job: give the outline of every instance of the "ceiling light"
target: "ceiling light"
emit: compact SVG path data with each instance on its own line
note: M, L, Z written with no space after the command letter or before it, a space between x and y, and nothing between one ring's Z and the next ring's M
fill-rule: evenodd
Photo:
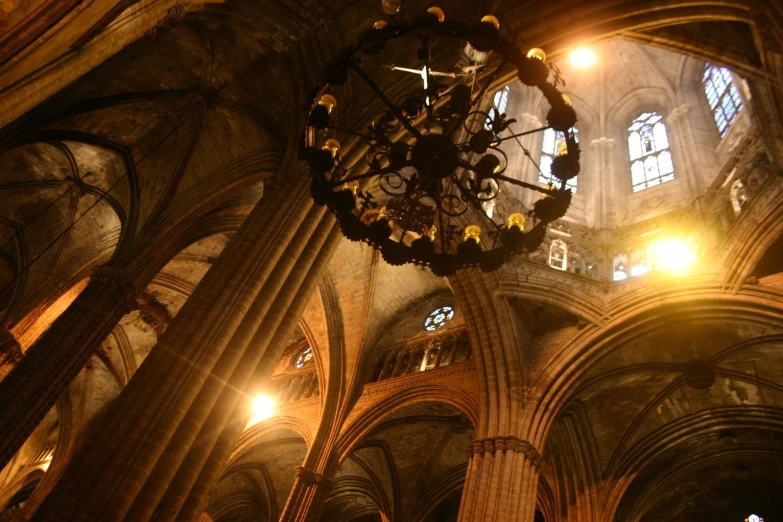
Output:
M696 255L681 239L667 239L652 242L649 247L648 251L650 260L650 264L653 269L665 269L674 272L683 273L696 259Z
M436 276L447 276L459 269L477 266L489 273L521 253L535 251L544 240L548 224L564 216L571 202L571 193L565 184L579 173L579 145L569 132L577 118L569 98L547 81L553 71L542 49L533 48L525 55L499 33L500 21L493 15L486 15L478 25L447 21L443 10L434 6L420 16L407 11L405 0L381 0L387 14L404 13L363 32L358 43L340 53L312 101L299 155L310 164L312 200L328 207L337 216L342 234L351 241L364 241L380 251L383 259L394 266L412 263L429 267ZM485 89L474 93L472 77L434 68L433 55L441 60L453 49L466 49L466 45L478 52L514 58L519 82L539 89L550 103L546 127L517 133L503 110L494 106L494 92ZM505 141L550 129L565 133L568 138L551 165L552 184L544 188L524 182L501 148ZM338 125L340 121L349 121L350 107L339 106L336 94L348 80L367 86L380 110L357 126L370 130L363 134ZM531 208L494 206L494 200L509 185L544 194ZM404 67L377 59L367 61L367 56L383 56L382 51L422 67ZM504 60L482 67L482 76L493 77ZM396 82L394 94L383 92L391 78ZM416 75L401 83L405 75Z
M253 398L251 405L251 417L249 425L255 424L265 420L271 417L275 414L275 402L271 397L264 395L260 395Z
M578 69L586 69L596 64L597 58L593 50L585 47L581 47L576 49L570 53L569 58L572 65Z

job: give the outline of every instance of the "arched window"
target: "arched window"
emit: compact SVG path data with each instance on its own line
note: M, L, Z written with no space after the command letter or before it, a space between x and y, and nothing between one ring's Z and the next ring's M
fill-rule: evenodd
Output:
M488 117L484 125L487 130L491 130L491 123L497 114L501 114L505 113L507 108L510 90L510 86L507 86L496 92L493 98L492 106L488 112Z
M632 187L634 193L674 179L674 169L666 129L661 115L653 112L648 112L642 114L634 120L628 129L629 133L628 141L631 164Z
M738 91L734 84L731 73L728 69L711 65L707 62L703 78L704 89L721 137L725 135L731 125L736 119L738 114L742 109L742 102Z
M552 184L559 186L559 182L552 177L551 172L551 168L552 162L555 157L563 152L566 146L566 136L564 132L551 129L546 129L543 134L542 153L540 163L540 170L538 179L539 183L547 185ZM568 180L566 185L571 191L575 193L577 189L577 179L573 178ZM572 132L578 143L578 130L572 127L569 131Z
M565 271L567 268L568 249L566 244L561 240L556 239L551 242L548 263L552 268Z

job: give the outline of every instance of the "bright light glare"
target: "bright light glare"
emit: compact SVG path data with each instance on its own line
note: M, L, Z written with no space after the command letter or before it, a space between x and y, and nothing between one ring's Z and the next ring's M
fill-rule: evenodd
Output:
M649 247L648 252L651 267L656 270L663 269L678 273L684 272L697 258L696 254L690 249L686 245L682 240L676 239L670 239L652 242Z
M275 402L271 397L264 395L259 395L252 399L252 414L249 425L252 425L265 420L271 417L275 414Z
M597 58L593 50L589 48L583 47L571 52L569 57L572 65L578 69L586 69L596 64Z

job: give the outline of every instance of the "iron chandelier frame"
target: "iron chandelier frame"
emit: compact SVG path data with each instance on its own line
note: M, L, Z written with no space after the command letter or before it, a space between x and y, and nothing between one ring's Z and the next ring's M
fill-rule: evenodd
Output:
M486 15L480 23L470 25L446 20L441 9L432 8L410 22L394 16L390 22L380 21L362 34L357 45L342 50L326 72L326 82L318 88L310 104L299 156L310 164L312 198L317 204L325 205L336 215L345 238L372 244L391 265L410 263L426 266L435 274L443 277L463 268L477 266L489 273L519 253L535 250L543 242L548 224L566 214L572 195L565 183L579 173L579 146L571 130L578 119L569 99L556 87L559 78L545 62L545 54L540 48L524 53L500 35L497 18ZM507 176L507 155L499 148L504 141L551 128L564 133L566 139L552 165L552 179L560 183L542 187ZM546 127L516 134L509 128L516 121L485 105L487 92L500 73L514 67L522 84L539 88L550 104ZM382 90L364 68L378 65L368 60L382 53L393 41L406 38L417 43L416 57L422 65L423 87L393 97ZM364 133L336 126L337 93L352 75L367 86L384 109L370 117ZM480 76L470 82L453 73L441 73L432 69L432 52L435 44L447 40L463 41L485 59ZM500 223L486 212L486 203L497 198L504 183L539 192L543 195L526 213L512 212ZM336 136L352 140L346 154ZM443 76L455 78L449 85L439 81ZM469 83L483 83L477 93ZM483 235L478 220L489 230ZM386 69L401 69L389 64Z

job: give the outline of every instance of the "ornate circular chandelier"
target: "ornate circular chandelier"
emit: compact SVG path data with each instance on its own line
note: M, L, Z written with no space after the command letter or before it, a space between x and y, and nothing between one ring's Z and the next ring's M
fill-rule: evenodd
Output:
M572 199L565 183L579 173L579 147L571 130L577 118L568 98L557 89L559 74L546 64L546 55L540 48L523 52L500 36L498 20L490 14L474 25L448 21L440 8L432 7L417 17L392 16L390 21L380 20L362 34L357 45L342 50L326 73L326 81L315 94L310 107L300 156L308 162L312 176L311 193L316 204L326 205L336 215L346 239L372 244L391 265L410 263L427 266L435 275L449 275L462 268L478 266L485 271L495 270L518 253L535 250L543 241L548 224L564 215ZM546 176L554 181L545 187L515 179L508 171L507 155L500 148L505 141L529 134L552 128L566 137ZM490 105L489 88L497 89L500 75L509 75L515 68L522 84L538 88L550 104L546 127L516 134L511 127L515 121ZM487 209L508 184L543 194L528 210L509 197L500 216ZM397 81L384 92L369 70L414 72L421 77L415 81ZM356 115L339 113L338 95L362 90L368 100L351 109ZM456 51L471 57L470 65L444 72L439 70ZM399 0L383 0L386 13L399 12ZM395 65L400 63L418 65L414 68Z

